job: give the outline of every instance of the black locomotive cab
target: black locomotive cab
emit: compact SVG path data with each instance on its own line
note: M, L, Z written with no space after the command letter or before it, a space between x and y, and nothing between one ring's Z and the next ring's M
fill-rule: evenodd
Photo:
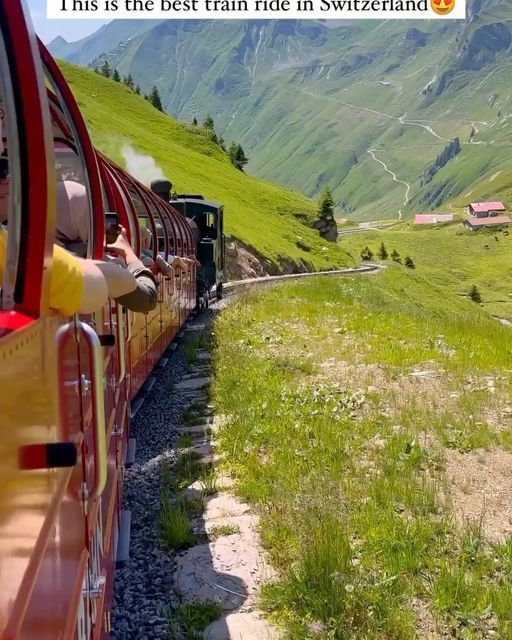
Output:
M170 201L171 205L179 211L189 220L196 235L197 249L197 257L201 264L199 278L208 292L215 286L217 296L221 298L224 272L224 243L223 220L223 204L205 200L202 196L178 196Z
M223 227L223 204L206 200L203 195L195 194L171 194L172 184L168 179L158 179L151 182L151 190L165 201L169 203L187 219L195 239L197 251L197 258L201 264L197 277L197 288L198 306L201 307L203 299L207 301L213 288L218 298L222 297L225 262L225 243Z

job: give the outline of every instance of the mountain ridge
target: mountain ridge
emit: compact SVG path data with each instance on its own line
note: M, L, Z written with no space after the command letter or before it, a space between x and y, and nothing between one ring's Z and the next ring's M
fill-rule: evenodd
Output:
M218 135L241 143L250 159L247 171L315 196L329 184L342 214L361 219L391 218L451 205L458 207L460 198L489 174L510 169L511 162L492 134L508 144L508 118L512 113L512 98L506 90L506 80L512 70L512 8L503 0L475 0L469 4L468 21L365 22L330 25L316 21L161 21L147 29L136 25L129 40L116 43L107 57L122 75L130 73L145 92L156 83L165 109L174 116L186 121L212 114ZM462 151L441 167L427 184L421 178L451 140L459 139ZM512 197L508 188L500 197Z

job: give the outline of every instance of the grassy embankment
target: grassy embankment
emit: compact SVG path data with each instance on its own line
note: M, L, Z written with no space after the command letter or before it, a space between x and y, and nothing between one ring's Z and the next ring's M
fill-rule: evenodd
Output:
M173 182L177 191L183 193L203 193L207 198L225 203L225 231L253 248L274 264L281 260L302 262L312 269L322 269L347 265L349 261L345 253L334 244L326 242L312 229L300 222L293 214L302 214L310 220L314 217L316 206L311 200L294 191L240 172L231 165L226 154L208 138L200 127L185 126L153 108L149 103L122 85L106 79L94 73L62 62L62 68L88 124L94 143L98 148L120 164L125 165L121 150L127 142L139 153L151 156Z
M406 255L411 255L416 265L417 271L435 285L444 288L447 294L454 293L463 296L467 294L473 284L479 288L483 302L483 309L490 314L512 321L512 235L506 236L502 232L486 231L471 232L464 230L460 223L437 228L425 227L417 227L407 224L400 224L388 230L364 232L343 236L339 241L342 248L352 255L355 260L359 259L361 250L368 244L378 262L378 250L382 241L390 254L393 249L397 250L403 259Z
M276 583L263 589L263 604L290 639L352 640L434 638L512 638L512 557L510 487L512 409L508 406L511 383L512 344L509 330L487 316L476 305L430 283L424 276L396 265L375 276L346 279L321 279L250 293L232 305L217 319L214 394L217 409L227 417L220 434L221 449L239 480L239 493L260 507L262 540L279 575Z

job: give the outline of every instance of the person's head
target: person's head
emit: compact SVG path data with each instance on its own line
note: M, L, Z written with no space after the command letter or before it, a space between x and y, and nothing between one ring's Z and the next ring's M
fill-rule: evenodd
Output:
M146 228L141 228L140 234L141 240L141 246L142 250L146 251L150 249L152 237L152 234L150 230Z

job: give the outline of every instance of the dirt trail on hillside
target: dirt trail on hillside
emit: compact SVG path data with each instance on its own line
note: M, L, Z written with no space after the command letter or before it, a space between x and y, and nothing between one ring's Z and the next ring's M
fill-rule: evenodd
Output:
M377 158L373 150L366 151L372 156L373 160L382 165L385 171L391 175L394 182L404 185L406 187L405 196L403 207L407 206L409 199L409 195L411 187L410 184L402 180L398 179L395 173L388 168L385 162ZM402 208L398 212L398 219L401 220L402 218Z

